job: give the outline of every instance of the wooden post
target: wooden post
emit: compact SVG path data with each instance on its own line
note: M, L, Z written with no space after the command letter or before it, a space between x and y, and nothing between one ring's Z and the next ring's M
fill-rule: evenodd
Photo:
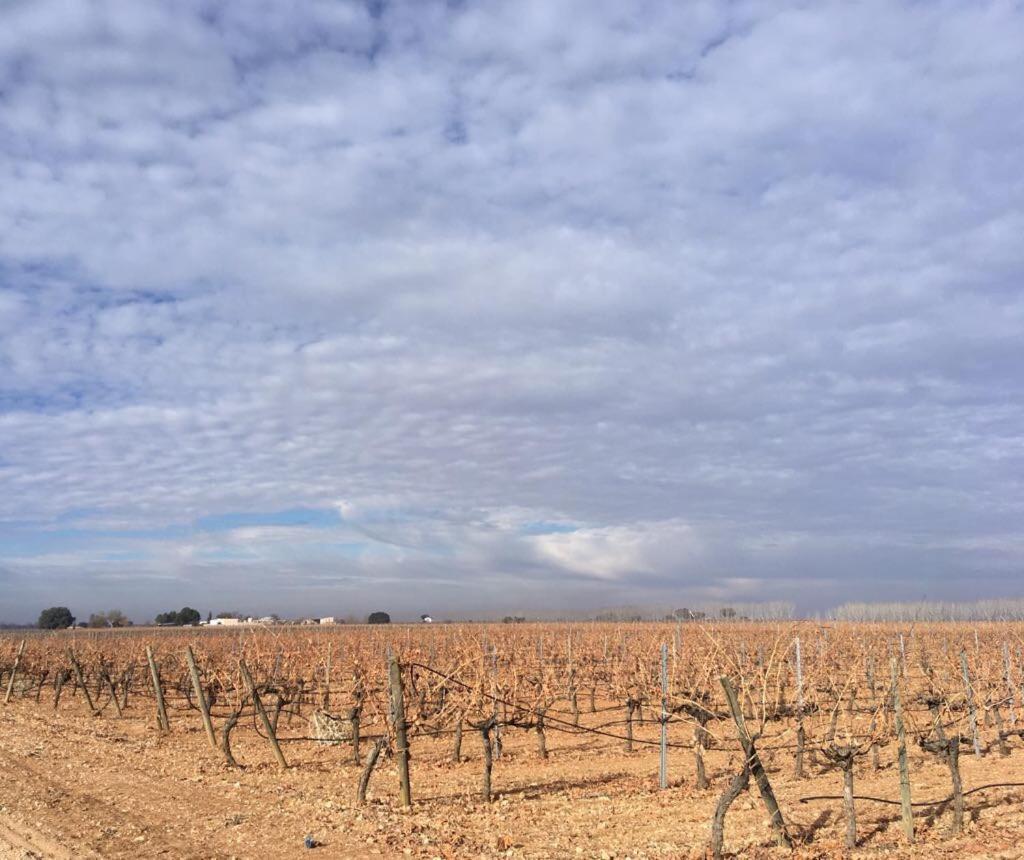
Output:
M168 732L170 729L158 670L151 647L146 645L146 655L150 670L152 682L156 699L157 713L159 727L164 732Z
M108 669L104 668L102 671L103 677L106 682L110 695L116 711L119 718L123 716L123 712L113 680L111 677Z
M5 705L9 703L13 691L17 673L26 645L26 640L22 639L19 646L13 665L10 678L7 686L4 701Z
M217 748L217 741L210 715L209 707L204 693L198 668L190 644L186 649L186 658L194 691L196 695L204 726L211 747Z
M252 698L254 707L268 737L278 763L282 769L287 769L287 763L281 749L273 727L260 698L259 694L244 660L240 658L239 665L240 672L248 694Z
M401 668L396 657L392 656L390 661L389 672L392 712L395 726L401 801L403 805L407 807L411 806L411 792L409 772L409 751L404 706L404 697Z
M729 707L737 727L740 742L746 758L746 765L754 777L771 822L778 844L783 847L792 849L792 842L786 830L785 823L770 783L752 739L746 729L742 711L735 691L728 677L720 676L720 682L725 692Z
M909 843L914 844L914 830L909 773L906 744L906 740L900 691L900 675L895 656L890 662L894 719L897 736L902 826L905 835Z
M122 688L122 697L121 701L122 709L127 709L129 694L135 671L135 664L134 659L122 676L121 680Z
M57 671L54 683L54 696L53 709L56 711L58 707L61 694L63 687L69 676L69 673L63 668Z
M75 672L75 677L77 685L81 688L91 713L95 716L97 712L88 689L81 666L74 654L69 647L66 652L69 659Z

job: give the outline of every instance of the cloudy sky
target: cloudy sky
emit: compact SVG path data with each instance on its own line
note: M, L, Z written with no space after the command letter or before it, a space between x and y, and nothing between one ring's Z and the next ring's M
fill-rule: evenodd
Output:
M141 619L165 608L349 615L382 608L396 615L588 610L622 604L789 600L809 612L843 601L1020 595L1024 565L1024 12L1020 2L680 3L658 0L234 3L193 0L4 0L0 5L0 620L33 619L43 606L67 603L78 616L116 606Z

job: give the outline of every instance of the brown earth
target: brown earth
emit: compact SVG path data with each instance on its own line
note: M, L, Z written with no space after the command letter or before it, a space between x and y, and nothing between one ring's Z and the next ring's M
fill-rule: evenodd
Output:
M534 737L522 730L505 730L505 751L494 767L495 802L487 804L477 798L481 772L480 740L467 730L461 764L449 763L450 738L413 740L413 809L403 812L397 801L397 772L393 761L385 761L373 777L366 807L353 803L360 768L348 761L349 749L299 741L284 745L290 768L282 773L251 724L236 729L235 752L244 769L230 770L208 745L195 714L173 715L171 735L160 736L147 715L130 710L123 719L87 717L75 700L58 713L30 702L17 701L0 710L0 858L280 858L308 854L311 858L418 857L642 858L703 857L714 804L738 763L731 753L712 750L708 755L711 790L694 790L692 753L670 750L671 789L657 790L657 748L626 754L616 739L549 732L550 759L537 758ZM990 790L968 797L965 834L949 839L949 809L918 809L919 842L912 851L901 840L898 807L863 801L858 803L859 856L1024 857L1024 788ZM790 829L805 841L793 853L800 858L844 856L842 809L837 800L800 804L800 796L841 793L839 773L812 766L808 779L794 780L790 753L780 752L769 758L769 771ZM745 857L788 857L774 845L758 796L751 792L738 799L727 817L726 850ZM999 781L1024 781L1024 747L1018 743L1011 756L961 757L965 788ZM946 767L915 750L911 761L915 801L942 798L950 791ZM858 768L856 793L896 799L898 789L892 746L882 750L883 769L874 774L865 761ZM302 844L307 833L320 844L310 852ZM656 727L647 724L637 736L655 738Z

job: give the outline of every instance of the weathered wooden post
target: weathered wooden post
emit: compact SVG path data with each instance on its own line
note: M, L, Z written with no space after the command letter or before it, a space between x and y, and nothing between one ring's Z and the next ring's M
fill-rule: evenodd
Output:
M22 638L13 664L4 699L4 705L8 704L12 695L18 670L26 645L26 640Z
M102 668L101 674L106 684L116 711L119 718L123 716L123 711L115 685L108 668Z
M145 650L150 672L156 700L157 714L159 727L164 732L170 731L158 669L153 654L152 648L147 645Z
M396 751L398 758L398 765L401 801L403 806L411 806L411 791L409 771L409 750L404 705L404 695L401 668L397 658L392 656L390 660L389 673L391 700L391 707L396 735Z
M753 740L747 731L738 698L729 678L724 675L720 677L720 682L725 692L729 707L738 731L739 738L746 760L746 765L754 777L771 822L778 844L783 847L792 849L792 842L786 830L785 823L769 780L756 749Z
M58 670L54 682L54 693L53 710L57 710L63 687L69 676L68 671L62 668Z
M244 660L240 658L239 667L243 682L249 695L252 699L257 714L267 734L277 761L282 769L286 769L288 765L281 749L273 726L260 698L259 694Z
M204 726L211 747L217 749L217 742L206 697L203 689L199 672L190 644L186 649L186 658L194 691L196 695Z
M95 716L97 712L86 683L81 665L70 648L67 648L66 653L75 673L75 679L77 684L82 690L91 713Z

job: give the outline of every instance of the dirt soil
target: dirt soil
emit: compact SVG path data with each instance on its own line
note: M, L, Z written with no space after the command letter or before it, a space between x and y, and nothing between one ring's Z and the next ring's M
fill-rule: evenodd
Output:
M283 858L306 854L311 858L419 857L424 858L703 858L714 805L739 762L731 753L713 750L707 755L712 789L696 791L691 751L670 750L670 789L657 790L658 752L654 745L628 755L616 739L549 732L550 759L538 759L533 733L506 729L503 755L494 765L494 803L478 799L482 760L480 740L467 730L461 763L449 762L451 738L413 740L412 783L415 803L409 812L399 808L395 762L385 760L373 776L366 806L354 804L359 767L350 762L350 749L301 741L284 744L290 768L282 773L253 725L238 726L232 743L243 770L229 769L208 745L196 714L174 714L171 734L161 737L149 715L129 710L123 718L89 717L75 700L58 713L26 700L0 708L0 858ZM857 804L859 846L852 856L957 857L1024 857L1024 788L990 790L968 797L965 833L954 840L947 836L952 812L946 807L917 809L918 843L911 851L901 838L898 807L863 801ZM742 857L842 857L845 825L840 801L799 802L800 796L841 794L840 773L811 765L807 779L794 780L792 754L780 752L769 759L769 772L790 830L801 841L793 855L776 847L756 790L741 796L729 813L725 834L727 851ZM992 782L1024 781L1024 747L1018 741L1007 759L993 751L979 762L966 750L961 759L965 788ZM948 769L914 749L911 760L914 800L940 799L949 793ZM896 799L899 794L893 747L886 747L878 773L861 761L857 771L856 793ZM648 723L637 736L654 739L657 728ZM311 851L303 846L307 834L318 843ZM583 716L595 724L604 715ZM301 718L289 730L299 735Z

